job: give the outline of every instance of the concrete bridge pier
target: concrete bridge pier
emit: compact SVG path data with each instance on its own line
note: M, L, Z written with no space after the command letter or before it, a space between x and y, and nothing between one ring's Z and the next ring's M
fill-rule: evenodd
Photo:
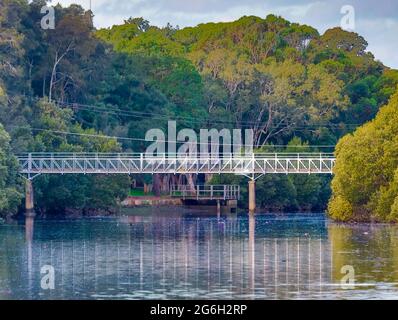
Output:
M256 207L256 201L255 186L256 184L255 179L253 179L249 181L249 189L248 187L249 193L249 212L251 213L255 213Z
M25 216L28 217L35 217L34 206L34 196L33 185L32 180L28 179L27 178L25 185Z

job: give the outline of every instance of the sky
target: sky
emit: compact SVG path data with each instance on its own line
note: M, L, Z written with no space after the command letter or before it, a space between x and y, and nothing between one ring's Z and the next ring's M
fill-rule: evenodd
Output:
M321 34L330 27L341 26L342 21L344 26L364 37L369 43L368 50L372 52L378 60L382 61L387 66L398 69L398 0L392 0L91 0L91 7L95 16L94 23L97 28L104 27L110 27L115 24L120 24L130 17L143 17L153 25L164 26L169 22L173 25L181 27L194 26L200 23L233 21L245 15L255 15L263 18L270 14L279 15L292 22L310 25L318 29ZM75 2L88 9L90 5L90 0L53 0L52 4L60 3L65 6ZM352 6L347 10L341 10L347 6Z

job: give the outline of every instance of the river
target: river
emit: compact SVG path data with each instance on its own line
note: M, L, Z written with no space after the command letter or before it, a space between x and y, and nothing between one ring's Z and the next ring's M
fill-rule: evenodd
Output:
M125 217L65 220L34 220L0 226L0 299L382 299L398 297L398 227L390 225L372 225L368 224L342 225L331 222L322 214L291 214L287 215L259 214L254 217L239 215L218 218L214 216L208 216L156 209L148 213L137 209ZM52 283L55 287L42 285Z

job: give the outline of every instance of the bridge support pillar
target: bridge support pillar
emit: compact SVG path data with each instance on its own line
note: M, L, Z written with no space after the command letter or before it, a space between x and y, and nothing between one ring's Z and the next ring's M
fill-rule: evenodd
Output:
M34 194L32 180L28 179L26 180L25 189L25 216L28 217L33 217L35 216L34 207Z
M249 211L250 213L254 213L256 209L256 200L255 187L256 183L254 179L250 181L249 182Z
M221 205L220 200L217 200L217 217L220 218L221 212Z

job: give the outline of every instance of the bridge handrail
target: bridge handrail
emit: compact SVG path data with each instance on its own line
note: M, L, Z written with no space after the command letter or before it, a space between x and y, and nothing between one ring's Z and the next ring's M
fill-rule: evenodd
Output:
M306 159L313 158L332 159L336 156L332 153L318 153L314 152L292 153L281 152L269 153L254 153L250 155L221 154L217 157L211 154L198 153L194 155L186 154L174 154L170 153L164 154L160 154L153 156L148 156L144 153L96 153L92 152L88 153L78 152L59 152L55 153L39 152L34 152L30 153L16 154L17 158L22 160L33 159L83 159L85 158L94 159L140 159L193 159L210 158L215 160L220 159L266 159L278 158L279 159Z
M190 199L195 198L199 200L204 198L212 200L213 199L217 199L232 200L230 199L239 200L240 198L240 185L197 185L193 186L187 185L171 185L170 188L170 197L177 197L185 199L188 198Z
M228 188L232 189L236 187L236 188L241 187L238 185L195 185L194 187L196 191L198 188L204 191L212 189L215 191L222 191L226 190L223 188ZM177 191L181 191L185 190L190 191L194 191L190 185L171 185L170 188L170 190Z
M21 173L38 175L46 173L63 174L105 174L118 173L122 174L145 173L198 173L226 173L247 175L251 174L282 173L332 173L336 158L330 153L262 153L247 155L222 155L215 157L207 154L187 155L174 155L168 154L148 157L144 154L130 153L31 153L18 156Z

